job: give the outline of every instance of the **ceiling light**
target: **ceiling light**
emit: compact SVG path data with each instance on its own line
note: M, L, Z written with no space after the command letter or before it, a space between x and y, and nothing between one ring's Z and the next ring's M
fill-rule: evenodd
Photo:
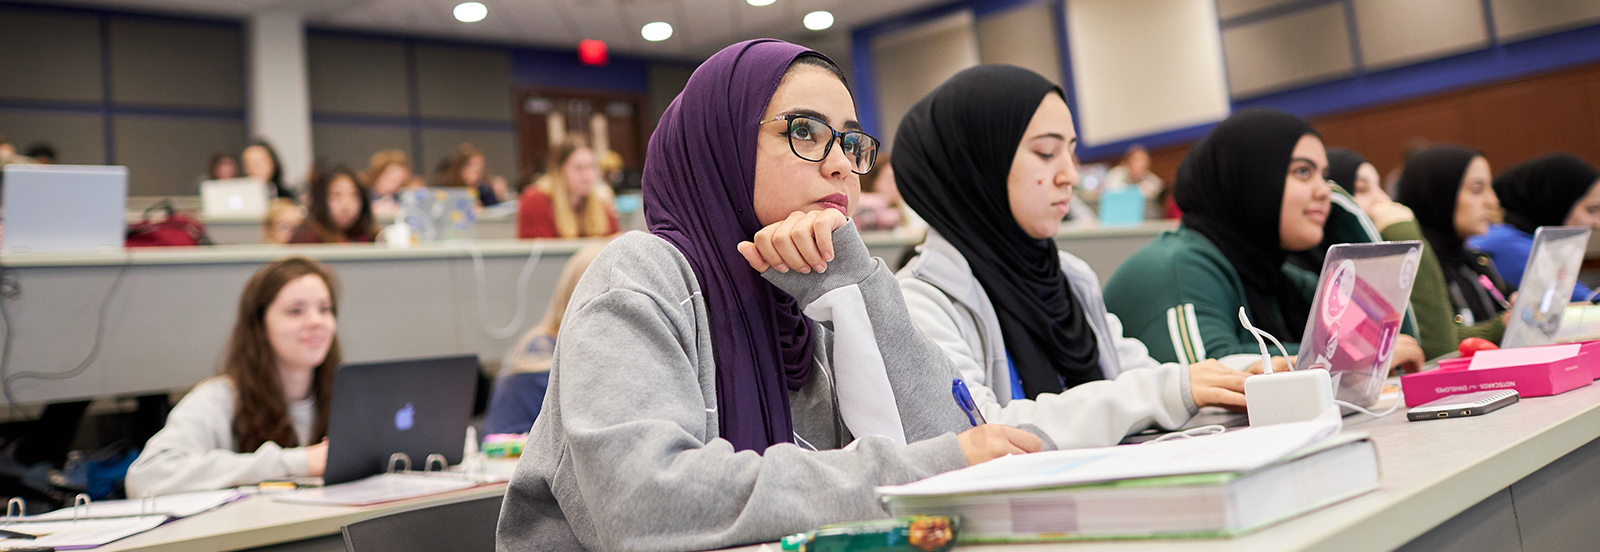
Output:
M464 2L455 7L453 13L455 18L459 21L469 23L480 21L486 17L487 13L487 9L485 5L479 2Z
M671 37L673 30L671 25L665 22L658 22L645 24L641 31L642 37L648 41L657 42L665 40Z
M752 6L767 6L773 4L776 0L747 0L747 3Z
M834 15L827 11L815 11L806 15L803 20L804 26L808 29L815 31L823 30L832 26L834 22Z

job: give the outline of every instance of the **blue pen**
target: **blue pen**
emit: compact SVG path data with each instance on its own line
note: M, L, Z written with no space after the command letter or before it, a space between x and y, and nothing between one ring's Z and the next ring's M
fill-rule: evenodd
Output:
M976 426L987 423L980 411L964 382L959 378L954 378L952 385L952 392L955 400L966 415L973 426Z

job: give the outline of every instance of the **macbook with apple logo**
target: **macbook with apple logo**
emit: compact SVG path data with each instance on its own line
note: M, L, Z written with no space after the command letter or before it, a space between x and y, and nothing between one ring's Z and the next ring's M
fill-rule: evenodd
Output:
M341 365L336 373L328 429L328 456L323 482L331 485L360 479L387 471L390 457L396 452L406 454L415 469L419 469L430 454L441 454L453 465L461 462L466 431L472 412L480 361L475 355Z

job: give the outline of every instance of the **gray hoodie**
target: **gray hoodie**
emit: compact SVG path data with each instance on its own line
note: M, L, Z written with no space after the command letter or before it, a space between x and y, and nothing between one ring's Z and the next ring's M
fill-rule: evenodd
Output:
M870 257L852 223L834 232L836 257L824 274L766 273L766 278L808 307L834 291L862 298L866 317L845 315L818 324L817 369L807 386L789 395L796 444L777 444L763 452L735 452L728 441L719 438L715 372L708 314L693 269L675 246L653 235L634 231L619 238L599 255L574 292L559 337L546 400L509 487L499 522L496 546L500 551L590 549L643 550L705 549L768 541L824 524L887 516L873 492L874 486L906 483L967 465L955 435L971 426L950 395L950 381L959 374L942 352L913 326L892 274L881 261ZM873 337L908 446L884 435L853 436L836 386L835 333Z

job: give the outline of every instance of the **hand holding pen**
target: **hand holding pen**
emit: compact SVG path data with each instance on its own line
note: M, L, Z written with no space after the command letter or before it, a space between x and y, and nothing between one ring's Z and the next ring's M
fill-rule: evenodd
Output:
M972 465L1003 456L1039 451L1042 447L1042 441L1035 435L1023 430L1003 425L986 423L975 401L962 380L956 377L952 384L952 392L956 401L974 427L959 434L957 438L968 464Z

